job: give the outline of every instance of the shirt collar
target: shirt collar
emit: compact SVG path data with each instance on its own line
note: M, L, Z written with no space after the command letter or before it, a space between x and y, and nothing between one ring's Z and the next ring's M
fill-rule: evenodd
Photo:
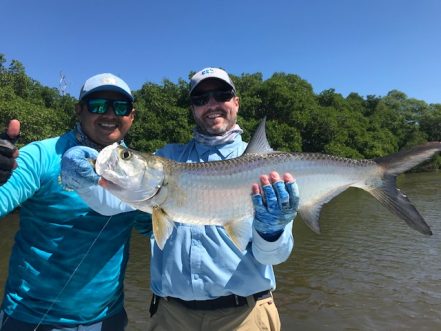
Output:
M236 151L237 147L241 146L242 140L242 138L240 134L236 136L234 140L224 144L217 145L211 146L203 144L198 142L193 139L195 147L196 150L199 156L201 156L205 153L209 152L210 153L216 153L222 156L222 159L226 159L232 152Z

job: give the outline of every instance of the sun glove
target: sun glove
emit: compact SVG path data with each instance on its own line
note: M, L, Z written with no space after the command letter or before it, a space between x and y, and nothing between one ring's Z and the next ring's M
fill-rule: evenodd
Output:
M283 181L279 181L271 185L265 185L262 187L266 200L266 205L263 200L262 195L258 194L252 196L252 199L255 210L253 225L256 230L262 238L268 241L274 241L278 239L283 232L286 225L296 217L299 203L299 190L296 182L284 183Z
M77 190L83 187L89 187L98 183L100 177L95 173L92 162L95 161L98 155L98 151L89 147L83 146L75 146L66 151L62 157L61 166L61 178L63 186L68 189Z

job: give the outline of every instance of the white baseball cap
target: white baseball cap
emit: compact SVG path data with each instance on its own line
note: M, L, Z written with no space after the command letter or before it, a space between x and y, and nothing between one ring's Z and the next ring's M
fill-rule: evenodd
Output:
M120 78L110 73L101 73L103 74L98 74L87 79L81 89L80 93L79 100L81 100L88 95L94 92L103 91L115 91L120 93L126 96L132 101L134 100L130 89L126 82Z
M224 82L232 88L235 93L236 91L234 84L229 76L227 72L219 68L212 67L208 67L201 70L192 76L190 83L190 95L200 83L207 79L216 79L220 80Z

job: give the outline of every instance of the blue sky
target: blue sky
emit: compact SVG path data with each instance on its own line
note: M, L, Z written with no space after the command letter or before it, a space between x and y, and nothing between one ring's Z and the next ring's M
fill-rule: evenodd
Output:
M137 0L2 0L0 12L0 53L5 54L8 61L15 59L23 63L29 76L46 86L58 87L61 71L68 81L67 92L76 97L84 80L97 73L111 72L120 76L136 91L146 82L161 83L165 78L177 83L179 78L187 79L190 72L209 66L219 66L236 75L261 72L266 80L275 72L295 73L310 83L316 93L332 88L345 97L351 92L356 92L365 97L369 95L385 96L390 90L397 89L405 93L408 97L423 100L429 103L441 103L441 1L437 0L217 0L158 1Z

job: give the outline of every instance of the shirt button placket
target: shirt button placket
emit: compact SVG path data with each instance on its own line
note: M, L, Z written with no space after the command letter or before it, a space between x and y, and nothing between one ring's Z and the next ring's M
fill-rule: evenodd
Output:
M192 237L191 242L191 264L192 280L192 284L193 290L195 294L199 294L203 289L203 283L200 277L202 260L201 262L202 257L200 237L203 230L203 226L195 226L191 228Z

